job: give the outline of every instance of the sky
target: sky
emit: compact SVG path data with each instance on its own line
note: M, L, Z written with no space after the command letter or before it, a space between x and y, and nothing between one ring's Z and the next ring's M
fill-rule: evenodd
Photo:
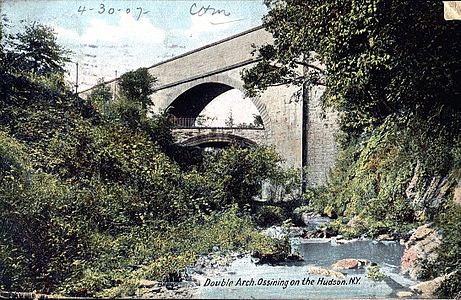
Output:
M22 27L21 20L32 22L36 21L53 27L57 35L57 40L59 44L72 51L70 56L71 62L66 65L67 80L75 84L77 62L79 66L79 90L82 91L95 85L99 79L110 80L128 71L142 67L146 67L254 27L261 25L261 18L267 11L261 0L206 1L158 0L146 0L142 1L126 0L102 1L24 0L2 0L0 4L2 14L6 14L13 26L12 31L19 31ZM248 99L236 101L237 92L233 91L227 95L221 95L219 104L209 103L216 108L210 112L218 115L211 125L221 126L231 110L236 122L252 122L252 114L257 113ZM246 112L246 117L242 119L241 112ZM203 8L210 7L205 14Z

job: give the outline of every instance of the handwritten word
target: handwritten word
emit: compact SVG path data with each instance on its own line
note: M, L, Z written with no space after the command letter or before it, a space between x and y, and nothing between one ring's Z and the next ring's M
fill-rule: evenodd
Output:
M193 3L191 6L189 11L191 15L203 16L204 15L208 13L212 14L210 15L222 14L225 16L229 16L232 15L228 12L227 12L224 10L214 8L209 5L207 7L203 6L198 9L198 7L196 3Z
M106 5L102 3L99 6L99 8L95 8L91 7L90 8L86 8L86 6L79 6L78 11L81 15L86 12L95 11L99 14L103 14L106 13L110 15L114 14L116 12L123 12L127 14L133 13L133 14L137 13L137 20L139 20L142 15L149 13L149 11L144 11L142 7L136 7L138 8L132 10L131 8L122 8L106 7Z

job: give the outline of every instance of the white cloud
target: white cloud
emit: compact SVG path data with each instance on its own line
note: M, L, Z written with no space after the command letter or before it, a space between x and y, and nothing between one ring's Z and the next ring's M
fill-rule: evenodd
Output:
M89 26L85 29L84 33L80 35L76 31L58 26L54 26L59 38L65 41L73 41L82 44L132 44L136 43L147 44L160 44L164 42L165 38L165 32L163 29L155 27L147 18L142 18L139 20L135 20L132 16L122 14L117 24L118 25L109 25L105 20L95 18L91 20Z
M78 33L72 30L62 27L54 25L52 25L53 28L57 35L58 40L63 41L69 43L76 42L80 42L81 37L80 36Z

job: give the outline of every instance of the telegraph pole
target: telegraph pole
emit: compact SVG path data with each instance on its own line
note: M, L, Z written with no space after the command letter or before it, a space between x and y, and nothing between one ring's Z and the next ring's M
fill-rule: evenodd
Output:
M309 84L305 83L303 84L302 107L302 124L301 128L302 132L301 145L302 152L301 175L301 190L303 193L306 189L307 183L307 177L306 170L308 157L308 142L307 144L309 123L308 116L309 94L309 90L307 86Z
M76 64L76 72L75 87L75 94L77 98L78 95L78 85L79 87L78 82L78 62L74 63Z
M114 90L113 97L114 102L116 97L117 91L117 70L115 70L115 76L114 83L114 87L113 92Z
M301 193L305 192L307 185L307 176L306 171L308 163L308 141L309 119L309 93L310 89L308 84L310 83L304 82L302 86L302 123L301 128L302 132L301 145L302 156L301 165ZM303 71L305 77L307 72L307 67L304 65Z

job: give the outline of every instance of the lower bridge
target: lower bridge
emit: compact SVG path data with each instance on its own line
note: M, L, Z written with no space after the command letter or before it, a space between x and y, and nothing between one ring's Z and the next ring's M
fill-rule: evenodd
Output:
M220 148L234 144L249 147L255 145L262 145L267 144L267 138L264 128L248 128L226 127L193 127L189 128L174 128L172 131L176 143L186 146L213 147Z

